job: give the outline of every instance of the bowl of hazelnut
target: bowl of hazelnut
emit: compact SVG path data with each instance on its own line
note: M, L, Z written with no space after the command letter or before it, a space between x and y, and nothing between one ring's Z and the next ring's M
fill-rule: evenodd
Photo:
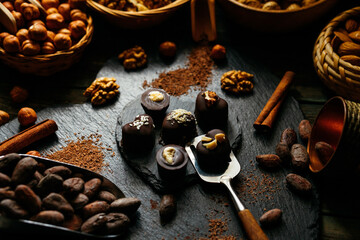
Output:
M337 0L260 0L219 0L220 3L225 11L226 11L233 21L244 27L258 32L273 33L278 33L292 31L305 26L319 18L334 6Z
M104 18L110 23L118 27L129 29L140 29L154 26L159 24L167 19L172 15L180 8L186 4L190 0L87 0L87 6Z
M360 102L360 7L355 7L341 13L329 22L320 33L316 41L313 52L313 60L315 69L318 75L325 85L339 95L345 98L358 102Z
M71 65L79 60L86 46L90 43L93 33L93 29L92 18L84 12L86 4L77 0L70 0L67 2L61 2L58 0L42 0L38 2L34 0L27 2L25 0L4 1L0 10L7 15L6 21L11 27L5 26L7 30L0 31L0 60L4 63L14 68L23 73L44 76L48 76L63 70L68 69Z

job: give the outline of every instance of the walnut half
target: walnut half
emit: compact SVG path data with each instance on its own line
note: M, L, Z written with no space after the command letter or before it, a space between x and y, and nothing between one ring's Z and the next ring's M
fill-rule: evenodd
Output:
M87 88L83 94L85 96L91 98L91 103L94 105L100 105L113 98L118 94L119 94L119 86L120 85L116 84L116 79L114 78L103 77L97 79Z
M139 46L135 46L135 47L128 49L119 54L118 57L119 60L122 61L123 65L126 70L133 70L145 66L147 62L147 56L143 48Z
M247 93L252 91L253 87L252 79L254 75L243 71L239 71L234 70L226 72L222 75L221 80L221 87L223 90L237 94L242 93Z

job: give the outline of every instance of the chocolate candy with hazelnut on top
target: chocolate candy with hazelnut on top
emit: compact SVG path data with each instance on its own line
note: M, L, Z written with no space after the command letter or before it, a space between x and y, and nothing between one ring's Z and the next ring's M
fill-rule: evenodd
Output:
M150 115L153 119L155 122L162 121L170 103L170 98L169 96L164 90L160 89L148 89L142 94L141 99L141 105L146 113Z
M189 159L187 154L184 148L178 145L170 144L166 145L159 149L156 155L157 166L160 177L165 180L181 180L185 176L186 172L186 167Z

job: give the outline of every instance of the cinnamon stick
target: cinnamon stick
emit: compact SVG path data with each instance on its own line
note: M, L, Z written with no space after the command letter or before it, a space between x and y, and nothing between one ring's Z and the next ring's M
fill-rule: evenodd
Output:
M10 153L16 153L33 143L50 135L57 131L58 127L55 121L48 119L39 123L28 128L6 140L0 143L0 156Z
M273 123L275 120L280 108L282 103L284 100L290 86L294 78L295 74L295 73L291 71L287 71L281 80L270 98L264 107L256 120L253 125L255 129L260 131L265 132L269 131L272 127Z

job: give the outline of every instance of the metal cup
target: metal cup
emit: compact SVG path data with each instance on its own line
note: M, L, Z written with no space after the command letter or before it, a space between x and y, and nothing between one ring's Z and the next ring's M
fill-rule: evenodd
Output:
M311 171L317 175L337 179L341 179L358 176L360 164L360 103L349 101L337 96L327 101L319 113L313 125L313 126L307 149L310 157L310 163L309 167ZM323 141L331 145L334 150L334 152L330 158L325 161L319 157L317 152L315 149L315 144L320 141Z

